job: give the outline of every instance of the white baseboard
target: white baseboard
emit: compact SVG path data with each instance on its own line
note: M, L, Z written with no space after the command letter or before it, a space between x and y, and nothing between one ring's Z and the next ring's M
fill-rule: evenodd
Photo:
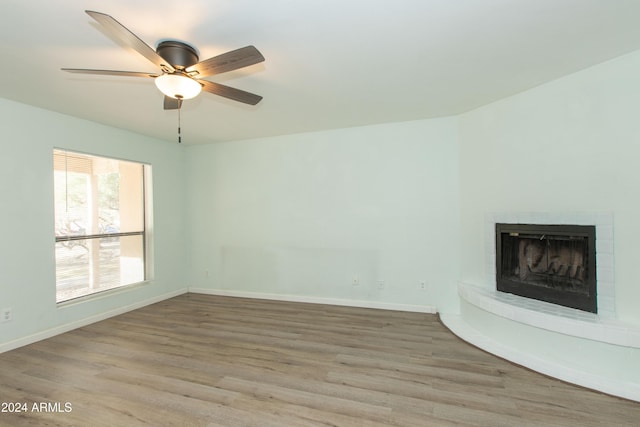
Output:
M359 300L328 298L309 296L304 296L241 291L218 289L196 288L189 287L189 292L194 293L225 296L271 300L295 302L355 307L400 311L425 313L432 314L438 313L436 307L430 306L415 305Z
M140 308L183 294L188 292L187 287L179 290L163 294L131 304L101 313L62 325L15 340L0 344L0 353L8 351L27 345L94 323Z

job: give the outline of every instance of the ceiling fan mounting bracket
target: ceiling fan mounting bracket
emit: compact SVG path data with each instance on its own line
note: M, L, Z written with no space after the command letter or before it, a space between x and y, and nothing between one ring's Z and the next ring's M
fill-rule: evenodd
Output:
M159 55L175 68L182 70L195 64L198 63L199 59L197 52L193 47L183 42L170 40L168 41L163 41L159 43L156 49L156 53Z

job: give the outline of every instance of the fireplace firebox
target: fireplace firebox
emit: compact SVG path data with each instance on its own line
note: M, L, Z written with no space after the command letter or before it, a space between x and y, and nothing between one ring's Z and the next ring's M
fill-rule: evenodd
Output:
M497 290L589 312L597 313L596 273L595 226L567 225L501 224L496 223L496 268Z

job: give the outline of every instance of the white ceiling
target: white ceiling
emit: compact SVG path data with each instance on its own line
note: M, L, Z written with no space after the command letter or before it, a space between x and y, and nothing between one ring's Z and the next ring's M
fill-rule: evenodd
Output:
M640 0L160 0L55 0L3 0L0 4L0 50L4 66L0 69L0 97L17 101L171 141L177 141L177 112L162 109L162 96L150 79L70 74L60 71L60 67L156 72L155 66L133 51L126 51L104 35L84 10L95 10L111 15L153 48L160 39L175 38L195 45L202 60L252 43L267 59L263 63L207 79L264 96L258 106L249 106L206 93L186 102L181 112L183 143L190 144L243 139L451 115L460 113L640 48Z

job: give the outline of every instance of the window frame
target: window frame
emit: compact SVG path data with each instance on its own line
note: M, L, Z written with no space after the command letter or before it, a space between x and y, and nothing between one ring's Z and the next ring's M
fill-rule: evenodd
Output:
M54 174L61 169L56 169L55 162L55 154L61 155L70 154L85 157L135 164L141 166L141 191L142 201L141 205L142 229L138 231L113 232L84 234L74 234L58 235L54 226L54 251L58 243L81 241L93 241L108 238L115 238L135 236L141 236L142 244L142 280L126 283L100 290L96 290L76 296L64 299L58 299L58 260L54 256L55 280L55 299L58 306L77 302L102 296L109 293L120 292L142 284L148 283L151 279L152 273L152 252L151 248L152 212L152 195L151 191L152 175L152 168L150 164L139 161L114 157L57 147L53 147L52 156L54 163L52 170ZM54 224L58 219L54 208ZM54 193L54 204L58 201ZM94 197L100 193L92 193ZM92 287L92 282L86 285Z

